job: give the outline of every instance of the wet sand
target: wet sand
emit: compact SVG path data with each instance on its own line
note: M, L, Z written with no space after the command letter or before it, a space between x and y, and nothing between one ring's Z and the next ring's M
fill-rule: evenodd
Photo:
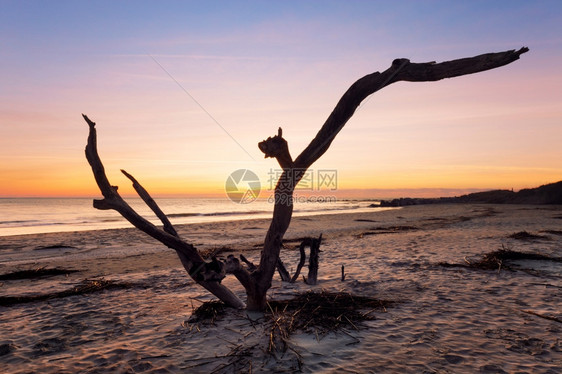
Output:
M174 252L133 229L0 237L0 274L36 267L73 269L79 272L44 278L0 281L0 296L36 295L66 290L89 278L131 283L132 287L0 307L0 368L9 373L44 372L148 372L301 372L512 373L558 373L562 371L562 266L561 262L521 260L490 270L441 265L473 263L487 253L503 247L562 258L562 206L468 205L429 205L379 212L293 218L286 239L323 235L318 286L310 287L300 281L294 284L282 283L276 274L269 297L273 299L286 298L309 289L348 292L396 301L389 309L373 312L376 319L365 323L366 328L326 334L296 333L290 337L290 350L274 355L267 354L268 334L266 325L240 311L231 311L211 324L188 323L193 308L213 298L189 279ZM269 222L264 219L179 226L180 235L204 251L234 250L255 261ZM288 268L294 270L299 258L292 242L281 254ZM233 277L223 280L243 297L243 291ZM345 265L346 281L341 281L341 265ZM534 235L509 237L524 231Z

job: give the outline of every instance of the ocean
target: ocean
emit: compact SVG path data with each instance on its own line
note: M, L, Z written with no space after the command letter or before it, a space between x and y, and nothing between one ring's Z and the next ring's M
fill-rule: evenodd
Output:
M0 236L5 236L44 233L95 230L132 227L129 223L116 212L111 210L98 210L92 207L93 198L0 198ZM187 198L164 198L155 200L173 224L182 224L239 220L255 218L270 218L273 210L273 204L267 200L258 200L245 204L236 203L226 198L203 199ZM359 212L372 210L373 201L342 200L335 201L299 201L295 203L294 216L350 212ZM160 222L140 198L130 198L126 200L136 211L155 224L160 225Z

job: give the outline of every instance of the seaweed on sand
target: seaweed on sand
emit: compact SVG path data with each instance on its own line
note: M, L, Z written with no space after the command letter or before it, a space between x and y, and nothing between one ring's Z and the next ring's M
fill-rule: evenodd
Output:
M59 249L63 249L67 250L72 249L77 249L77 248L73 246L64 245L62 244L58 245L54 244L56 245L52 245L37 247L33 249L36 250L44 250Z
M205 302L198 307L193 309L192 314L188 321L190 323L200 322L214 324L218 316L223 315L226 309L226 305L220 301L209 301Z
M342 292L315 292L309 291L287 300L277 300L268 302L268 310L265 314L265 323L269 332L269 341L267 351L272 354L280 350L284 352L289 348L288 339L293 332L300 331L317 335L340 331L345 332L346 328L357 330L365 326L362 322L375 319L374 311L383 311L395 302L388 300L384 300ZM213 301L204 303L198 308L194 310L192 316L188 322L214 323L217 317L226 313L227 309L222 302Z
M443 262L441 262L437 265L444 267L461 267L474 269L491 270L498 270L504 269L513 270L509 265L509 261L526 260L537 260L558 262L562 262L562 258L558 257L553 257L545 255L539 253L523 252L516 251L502 246L502 248L485 254L479 261L470 261L465 258L466 264L454 264Z
M372 313L376 310L386 311L386 307L392 305L393 301L379 299L342 292L329 292L325 291L317 292L310 291L288 300L269 301L269 311L272 317L283 313L289 317L289 330L309 332L313 331L325 333L335 331L345 327L356 329L361 322L376 319Z
M78 270L58 268L48 268L43 267L37 268L24 270L20 270L10 273L0 274L0 280L13 280L32 279L49 276L66 275L73 273L78 272Z
M376 319L373 312L378 311L386 311L386 307L391 305L395 302L388 300L384 300L363 296L355 295L345 292L314 292L310 291L299 295L295 298L287 300L272 301L268 303L270 312L266 314L269 318L271 325L269 340L268 352L272 353L280 348L284 352L289 347L287 341L291 334L296 331L318 334L326 334L331 332L344 331L347 327L357 331L364 326L363 322Z
M353 339L348 345L359 343L358 339L349 333L349 330L358 330L367 326L362 322L375 319L374 312L383 311L395 302L351 294L344 292L309 292L297 295L294 299L272 301L268 302L268 310L263 314L247 316L243 324L248 328L234 331L241 335L237 341L218 338L227 342L231 351L224 355L216 355L198 358L187 368L200 370L203 366L214 365L206 371L213 373L250 372L266 368L268 372L302 372L303 362L299 347L290 342L290 336L297 331L308 333L320 340L319 335L334 332L340 332ZM200 307L194 310L191 318L181 325L192 333L194 329L198 332L202 331L201 326L212 324L228 314L229 310L221 301L204 302ZM228 326L219 325L229 330Z
M521 232L514 233L508 236L510 238L520 240L529 240L544 239L548 239L548 237L546 236L533 234L526 231L519 231Z
M560 230L542 230L539 232L555 235L562 235L562 231Z
M0 306L9 306L17 304L48 300L58 298L62 298L77 295L83 295L98 292L105 290L124 289L133 287L134 285L130 283L120 283L102 278L100 279L87 279L82 281L79 285L75 286L70 289L53 293L24 296L4 296L0 297Z
M371 235L390 234L400 233L402 232L419 230L419 228L414 226L400 225L402 226L381 226L372 228L368 231L361 233L357 235L358 238L362 238L365 236Z

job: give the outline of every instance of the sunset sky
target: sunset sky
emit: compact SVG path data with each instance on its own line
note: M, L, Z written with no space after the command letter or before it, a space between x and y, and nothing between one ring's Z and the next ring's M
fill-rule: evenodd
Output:
M224 195L225 180L232 171L243 168L254 170L267 188L269 173L279 167L273 159L264 159L256 144L282 128L294 158L313 138L345 90L357 79L372 72L386 70L395 58L406 57L413 62L442 61L528 46L530 51L508 66L482 73L433 83L396 83L369 97L313 169L337 170L338 189L357 196L398 195L442 195L478 189L533 187L562 179L562 1L552 1L88 1L13 1L0 1L0 197L33 196L99 196L84 153L88 129L80 114L84 113L97 123L99 150L110 180L125 194L132 193L128 181L118 171L122 168L131 173L155 196Z

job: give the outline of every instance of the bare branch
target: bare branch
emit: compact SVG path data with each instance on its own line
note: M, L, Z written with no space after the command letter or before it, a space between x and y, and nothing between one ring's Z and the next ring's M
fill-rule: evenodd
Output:
M322 239L322 235L321 233L318 239L312 238L310 240L310 249L309 266L309 270L308 275L306 279L306 283L310 285L315 285L317 282L317 278L319 263L319 257L320 247Z
M215 259L210 263L206 263L194 246L180 239L170 223L168 228L169 232L163 231L141 216L125 202L117 192L117 187L113 187L109 182L97 150L97 138L95 124L85 114L83 116L89 127L88 142L85 151L87 159L90 165L99 188L104 198L103 200L94 200L94 207L100 209L112 209L117 211L134 226L170 248L176 250L183 266L194 280L227 304L236 308L244 308L245 304L227 288L219 284L225 275L224 265ZM151 199L147 191L129 174L125 173L133 182L135 188L139 194L151 208L160 210L156 204L150 203ZM160 211L162 217L166 216Z
M160 219L164 226L164 230L168 233L174 236L179 237L175 229L167 217L153 199L143 186L131 175L122 169L121 172L128 178L133 182L133 187L139 195L147 205L156 215Z
M356 109L365 98L388 85L400 81L410 81L414 82L433 81L475 73L503 66L519 59L520 55L527 52L528 48L524 47L517 51L513 50L496 53L490 53L477 56L439 63L412 63L407 59L396 59L388 69L382 73L376 72L368 75L355 82L344 94L316 136L309 145L297 158L294 163L296 168L307 168L325 153L335 137L353 115Z
M280 259L282 258L278 258L277 265L277 270L280 277L283 282L290 282L291 278L291 277L282 260Z
M257 294L252 303L253 307L265 306L265 292L271 286L271 282L280 252L282 240L291 220L293 208L292 201L294 188L305 173L300 173L291 178L291 167L302 171L306 170L325 153L338 133L345 125L365 98L388 85L400 81L433 81L470 74L503 66L519 59L520 55L527 52L528 48L524 47L517 51L513 50L496 53L492 53L440 63L412 63L407 59L400 59L394 60L390 68L382 73L376 72L368 75L358 80L345 92L328 118L315 137L293 162L289 163L284 150L286 142L281 136L281 132L275 137L267 139L259 144L260 149L264 152L266 157L276 157L284 171L279 179L291 182L283 185L278 182L275 191L275 203L272 221L266 236L259 266L254 275L256 279L260 284L262 295L261 301Z
M237 258L232 255L229 255L225 263L225 269L226 273L233 274L244 287L247 291L253 289L255 284L254 280L251 273L243 266Z
M193 245L181 240L170 222L147 192L129 173L123 172L132 182L138 193L164 224L163 231L136 213L118 194L117 189L109 183L102 163L97 152L95 123L83 115L90 128L86 150L86 156L91 166L97 184L104 197L102 200L94 200L94 207L101 209L114 209L136 227L171 248L176 250L182 263L193 279L229 305L241 308L245 304L226 288L220 285L220 280L228 273L232 273L245 288L248 298L247 308L251 310L264 310L266 306L266 294L271 285L273 275L278 264L282 241L291 220L293 209L293 195L295 187L302 178L308 168L325 153L338 133L352 116L363 100L373 93L392 83L400 81L410 81L415 82L432 81L480 72L506 65L518 59L528 48L524 47L517 51L513 50L496 53L492 53L440 63L412 63L407 59L396 59L387 70L370 74L356 81L343 95L328 118L315 137L294 161L291 157L287 141L283 138L282 129L278 129L278 134L259 143L259 147L266 157L275 157L284 170L275 188L275 202L272 220L264 241L264 247L257 267L245 259L250 271L236 258L232 255L223 263L214 258L210 263L204 261ZM309 282L315 283L317 264L317 257L310 262ZM320 236L312 245L317 251L321 240Z
M273 137L269 137L265 140L257 144L259 148L263 153L265 158L276 158L283 169L289 168L293 168L293 161L291 156L289 152L288 145L287 141L282 137L282 129L283 128L279 127L278 134Z
M243 263L244 262L247 266L249 271L251 272L257 269L257 266L250 261L242 254L239 255L241 256L239 256Z
M300 259L294 275L293 276L290 280L290 283L294 283L298 278L300 274L301 270L305 263L306 259L305 246L306 248L306 240L303 240L300 245L299 247L300 255Z

